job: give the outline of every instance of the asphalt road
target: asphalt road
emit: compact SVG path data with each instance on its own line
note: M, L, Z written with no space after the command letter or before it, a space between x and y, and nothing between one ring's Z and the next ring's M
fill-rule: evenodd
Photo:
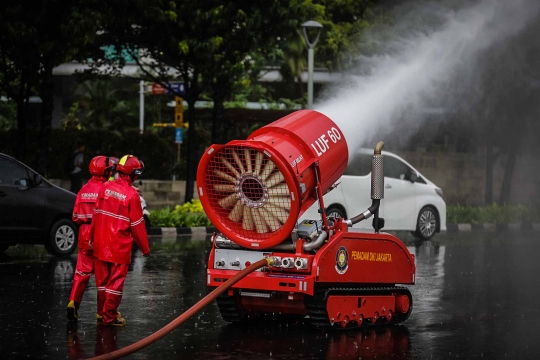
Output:
M433 241L418 243L406 241L410 251L417 255L417 284L411 287L414 305L411 317L401 326L368 331L322 332L312 329L307 322L287 323L260 323L241 327L229 325L221 320L217 307L213 304L160 341L129 357L135 359L179 358L184 359L324 359L392 358L401 359L493 358L540 359L540 343L536 327L540 319L540 291L538 285L540 242L534 234L439 234ZM204 239L172 238L155 238L151 257L145 259L138 252L127 278L120 310L127 320L125 328L105 328L95 322L95 302L96 290L93 281L85 294L80 313L81 321L70 327L65 319L65 310L70 290L76 256L60 260L49 256L37 246L12 248L0 260L0 352L2 359L19 358L86 358L124 347L154 332L178 316L206 294L205 271L209 245Z

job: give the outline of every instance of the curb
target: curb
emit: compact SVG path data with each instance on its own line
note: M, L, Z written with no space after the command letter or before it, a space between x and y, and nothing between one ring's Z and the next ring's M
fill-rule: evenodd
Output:
M211 234L218 231L215 227L161 227L157 228L151 228L147 229L148 235L166 236L167 235L171 236L180 235L185 235L206 236L207 234Z
M447 224L447 233L468 232L525 232L540 231L540 223L521 222L523 223L493 223L475 224L467 223L451 224Z

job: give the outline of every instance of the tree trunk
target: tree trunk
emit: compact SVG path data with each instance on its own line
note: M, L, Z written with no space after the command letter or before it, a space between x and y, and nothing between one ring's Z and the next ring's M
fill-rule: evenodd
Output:
M491 205L493 202L493 168L495 160L492 143L490 140L487 140L486 149L486 167L485 190L485 205Z
M187 170L186 179L185 202L191 201L194 196L193 191L195 180L197 164L197 160L196 155L197 150L196 143L197 143L195 127L196 127L195 118L195 99L191 97L185 100L188 102L188 111L187 109L189 125L188 132L188 151L186 171Z
M27 162L27 140L26 133L27 135L26 113L28 102L24 100L22 95L17 100L17 128L15 156L17 159L23 162Z
M212 114L212 135L211 140L212 144L219 144L223 143L224 121L225 123L224 108L224 97L220 92L220 90L216 90L214 93L213 103L214 102Z
M305 90L304 89L304 84L303 84L301 75L300 73L297 77L297 83L299 87L300 98L301 100L302 108L305 108L304 97Z
M500 204L508 204L510 199L512 182L515 166L518 149L514 145L509 149L507 161L506 163L504 176L499 199Z
M18 94L16 94L17 112L17 132L16 139L17 137L15 155L17 159L28 164L27 127L27 121L26 117L29 104L30 91L31 85L27 82L26 73L21 73L21 82Z
M37 171L47 177L50 149L50 140L52 120L52 116L54 108L54 86L52 70L54 68L50 65L46 63L42 77L42 82L40 88L40 96L42 100L39 148L40 153L38 158Z

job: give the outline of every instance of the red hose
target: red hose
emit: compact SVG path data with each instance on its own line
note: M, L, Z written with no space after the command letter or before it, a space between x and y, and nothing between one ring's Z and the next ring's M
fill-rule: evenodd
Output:
M141 340L133 344L126 347L107 354L102 355L89 359L92 360L115 359L126 356L147 346L160 339L190 318L212 302L216 298L244 277L256 270L264 266L266 266L273 260L270 258L265 258L254 263L236 274L220 286L215 289L210 293L189 309L167 325L156 332Z

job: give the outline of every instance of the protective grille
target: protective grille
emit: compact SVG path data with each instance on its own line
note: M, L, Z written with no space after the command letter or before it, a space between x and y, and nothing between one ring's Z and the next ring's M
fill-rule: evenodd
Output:
M206 169L205 180L206 191L210 205L222 224L245 239L264 240L272 236L281 229L289 217L290 211L290 192L284 177L275 164L265 153L250 148L238 147L227 147L219 151L210 161Z

